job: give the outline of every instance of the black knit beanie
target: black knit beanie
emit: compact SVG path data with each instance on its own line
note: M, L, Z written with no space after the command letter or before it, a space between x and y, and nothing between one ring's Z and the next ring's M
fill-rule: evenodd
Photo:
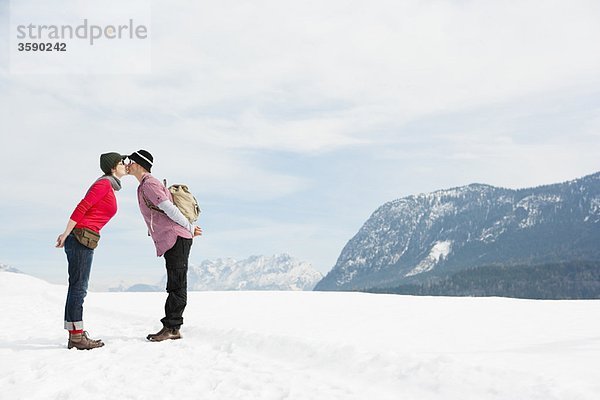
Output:
M150 172L153 165L153 157L148 151L144 150L139 150L126 157L143 167L146 171Z
M112 173L112 169L116 168L118 164L123 158L119 153L112 152L108 153L105 153L100 156L100 168L106 175L110 175Z

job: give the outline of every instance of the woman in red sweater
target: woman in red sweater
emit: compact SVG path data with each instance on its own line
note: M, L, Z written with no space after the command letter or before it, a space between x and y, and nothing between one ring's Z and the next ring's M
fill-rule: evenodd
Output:
M83 304L87 291L94 250L98 243L100 230L117 213L117 203L115 194L121 187L120 178L127 174L122 155L116 153L105 153L100 156L100 167L105 174L95 181L75 209L70 218L64 232L58 236L56 247L60 248L64 247L68 262L69 284L65 309L65 329L69 331L68 348L87 349L102 347L104 343L100 340L91 340L83 329Z

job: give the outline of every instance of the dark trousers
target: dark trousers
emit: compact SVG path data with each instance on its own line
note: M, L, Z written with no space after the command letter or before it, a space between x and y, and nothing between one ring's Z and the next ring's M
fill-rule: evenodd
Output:
M83 329L83 304L86 296L91 269L94 251L79 243L72 233L65 239L64 249L67 256L68 264L69 283L65 307L64 320L64 328L68 330L78 330Z
M183 322L183 313L187 303L187 280L188 262L190 251L193 241L189 239L178 237L174 246L164 254L166 264L167 276L167 284L166 288L168 295L165 305L165 316L161 321L166 328L179 329Z

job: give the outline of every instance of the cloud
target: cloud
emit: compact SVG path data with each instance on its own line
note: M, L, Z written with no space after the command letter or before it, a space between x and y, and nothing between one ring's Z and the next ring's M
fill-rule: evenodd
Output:
M199 5L197 10L180 11L176 19L162 21L156 47L165 51L164 57L157 57L154 65L157 71L197 71L195 83L212 82L221 89L198 94L198 102L213 96L212 102L234 97L258 99L281 88L288 88L302 99L303 94L358 100L362 103L393 103L401 117L433 110L463 107L539 90L596 76L595 68L600 60L591 38L598 37L600 29L595 22L597 6L590 2L569 3L570 19L564 17L564 2L523 1L516 5L488 2L353 2L350 8L346 2L308 3L301 6L264 1L248 6L232 3L231 8L221 5ZM192 34L194 40L179 41L181 31Z
M43 76L4 76L16 90L33 91L40 95L30 99L33 109L44 94L85 116L87 121L106 121L104 128L109 130L127 126L131 135L155 126L170 134L184 129L221 146L309 153L334 150L371 141L381 128L442 112L461 111L530 94L598 81L599 53L593 50L600 34L598 7L593 1L569 2L569 18L565 18L563 1L540 2L531 0L509 5L495 2L389 1L372 2L356 1L349 7L346 2L307 3L302 6L271 1L260 1L249 6L233 2L209 4L182 2L176 6L153 3L153 75L109 75L90 80L85 76L54 76L50 80ZM11 107L16 112L24 107Z

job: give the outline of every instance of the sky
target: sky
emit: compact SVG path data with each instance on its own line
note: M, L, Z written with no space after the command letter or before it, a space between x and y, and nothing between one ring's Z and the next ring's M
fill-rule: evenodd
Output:
M0 197L0 262L55 283L66 281L66 256L54 243L89 186L100 175L99 154L111 151L126 153L145 148L155 156L154 176L172 183L187 183L201 204L203 236L195 240L190 260L195 265L206 259L285 253L310 263L325 275L334 265L342 249L377 207L397 198L476 182L511 188L527 187L573 179L599 171L598 153L600 145L600 2L589 0L525 0L517 2L450 0L368 0L216 2L195 1L147 2L144 10L149 17L149 57L126 61L133 67L120 73L101 71L35 73L19 69L9 44L14 38L9 1L0 0L0 168L3 187ZM119 212L102 231L101 245L95 253L90 287L105 288L123 283L157 283L164 273L164 260L157 258L136 204L136 178L126 176L118 196ZM54 3L51 12L74 12L67 1ZM118 3L106 2L107 7L120 12ZM44 63L33 65L43 71Z

